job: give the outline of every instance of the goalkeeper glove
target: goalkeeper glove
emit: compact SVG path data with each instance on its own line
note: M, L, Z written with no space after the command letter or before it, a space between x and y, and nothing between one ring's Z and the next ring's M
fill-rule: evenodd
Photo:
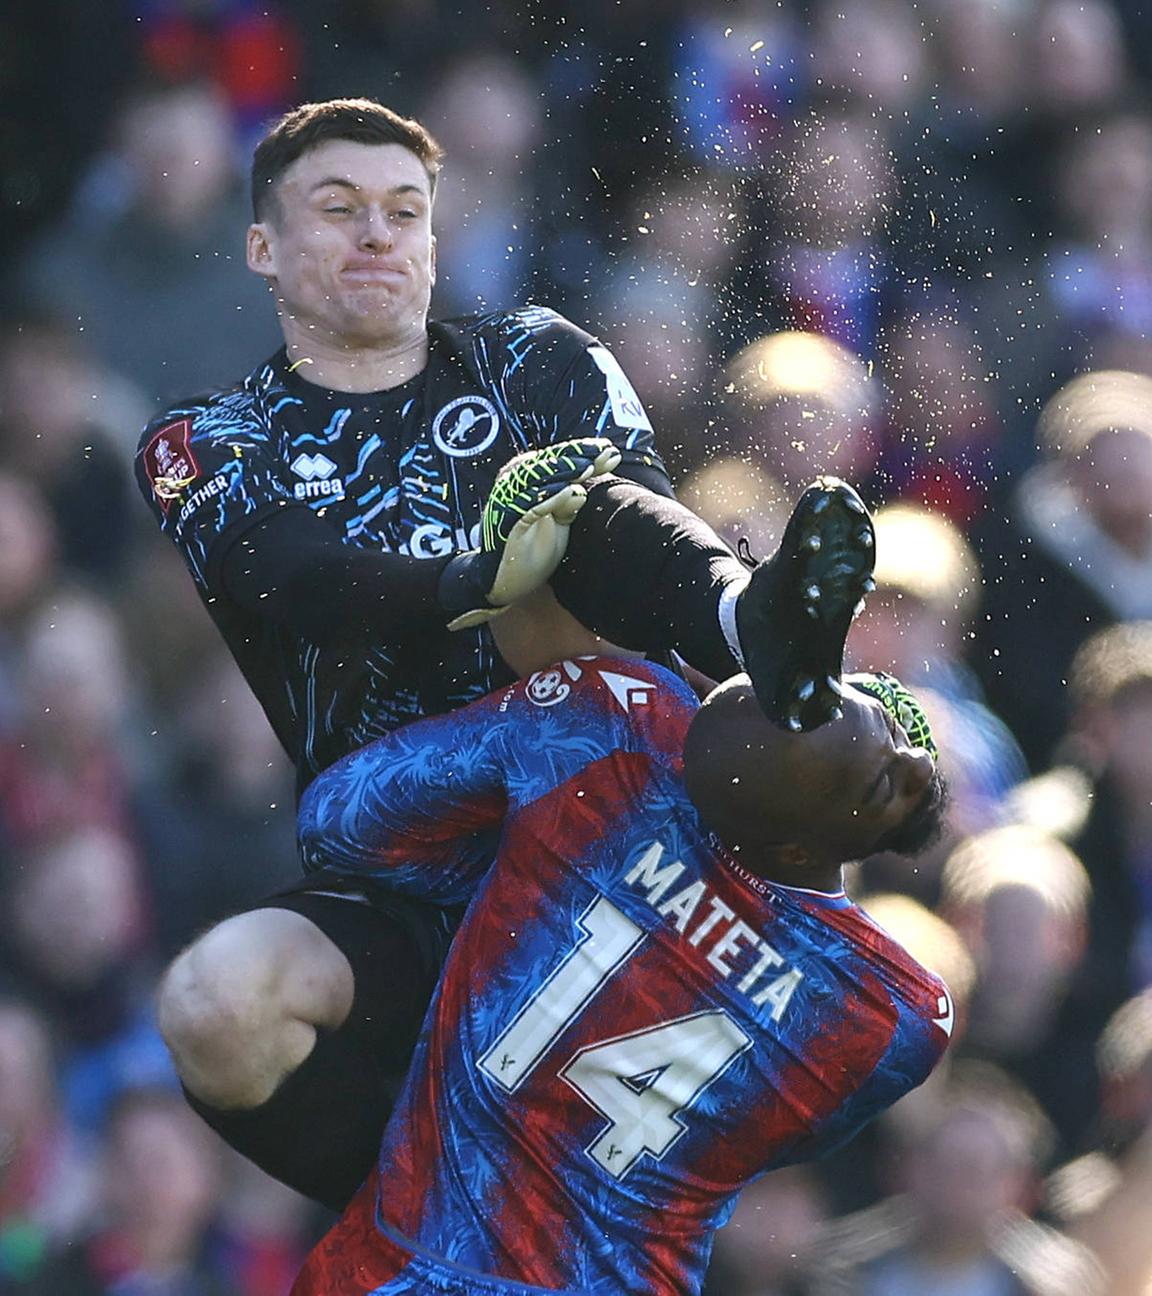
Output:
M605 437L568 440L517 456L500 470L482 514L481 549L455 555L441 573L438 594L440 606L454 618L448 624L453 631L489 620L548 581L563 557L568 539L568 529L586 498L583 482L611 472L620 461L620 451Z

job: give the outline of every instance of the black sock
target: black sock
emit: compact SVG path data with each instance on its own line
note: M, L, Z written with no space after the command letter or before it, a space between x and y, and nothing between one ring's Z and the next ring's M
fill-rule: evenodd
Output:
M402 1074L385 1076L377 1059L366 1057L356 1041L339 1033L320 1033L312 1053L298 1069L290 1074L266 1102L252 1109L220 1110L206 1105L185 1089L185 1097L196 1112L231 1146L272 1177L336 1212L341 1211L371 1170Z
M589 483L587 501L573 525L565 558L550 582L559 602L583 624L622 646L651 653L673 648L693 667L720 681L740 670L721 628L718 609L722 592L734 580L746 580L748 570L708 525L680 503L619 477Z

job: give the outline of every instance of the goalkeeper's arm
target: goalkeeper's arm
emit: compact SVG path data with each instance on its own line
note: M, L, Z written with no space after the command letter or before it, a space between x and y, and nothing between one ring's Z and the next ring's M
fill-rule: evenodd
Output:
M340 542L329 526L306 507L287 506L246 530L221 559L220 576L225 596L248 612L276 623L309 642L321 647L352 642L402 643L417 640L465 613L487 614L531 589L529 556L553 567L563 553L562 543L548 542L547 530L533 534L531 510L555 495L556 499L537 516L572 513L572 497L561 498L567 483L554 475L538 482L537 498L524 493L518 515L515 499L511 508L492 514L506 525L506 533L478 552L430 559L350 547ZM568 477L569 482L588 466L585 461ZM515 561L501 566L505 548ZM534 583L546 581L549 570Z

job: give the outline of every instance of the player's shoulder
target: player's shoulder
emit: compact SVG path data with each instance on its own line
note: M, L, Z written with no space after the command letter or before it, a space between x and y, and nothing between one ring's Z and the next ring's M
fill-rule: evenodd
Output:
M855 904L848 904L824 917L841 938L846 937L858 963L860 975L868 979L879 978L905 1026L917 1023L924 1028L931 1027L946 1041L951 1036L954 1025L954 1006L951 992L942 977L922 964L897 937L889 932L862 908Z
M440 322L439 327L450 332L485 338L510 347L524 347L554 350L568 348L574 351L582 350L597 343L594 336L553 309L538 305L528 305L499 311L460 317Z
M699 699L684 679L666 666L648 659L610 656L590 656L575 659L583 669L581 684L586 693L619 700L619 696L624 689L629 688L650 695L652 703L685 707L694 713L699 707Z
M267 395L276 377L271 360L259 366L244 378L228 385L210 389L168 405L148 422L139 438L138 454L144 454L161 441L178 442L188 444L197 439L232 434L258 435L264 430L267 419Z
M644 659L592 656L561 661L520 681L524 698L534 709L555 710L558 718L567 714L587 732L611 730L621 746L681 752L684 731L699 706L698 698L684 680L664 667Z

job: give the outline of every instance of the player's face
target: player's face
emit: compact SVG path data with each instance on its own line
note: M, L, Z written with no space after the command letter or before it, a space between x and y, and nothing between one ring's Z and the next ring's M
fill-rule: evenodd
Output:
M882 846L896 850L916 848L920 821L928 816L939 793L934 759L927 751L913 746L904 730L877 700L850 688L845 691L843 719L821 727L805 737L811 740L821 773L808 790L821 806L813 836L818 845L831 848L841 859L860 859Z
M249 229L248 262L251 269L272 281L286 332L305 344L310 333L321 341L353 347L399 344L424 331L435 277L435 242L431 230L431 194L429 177L417 156L399 144L371 145L333 139L300 156L279 178L270 217Z

